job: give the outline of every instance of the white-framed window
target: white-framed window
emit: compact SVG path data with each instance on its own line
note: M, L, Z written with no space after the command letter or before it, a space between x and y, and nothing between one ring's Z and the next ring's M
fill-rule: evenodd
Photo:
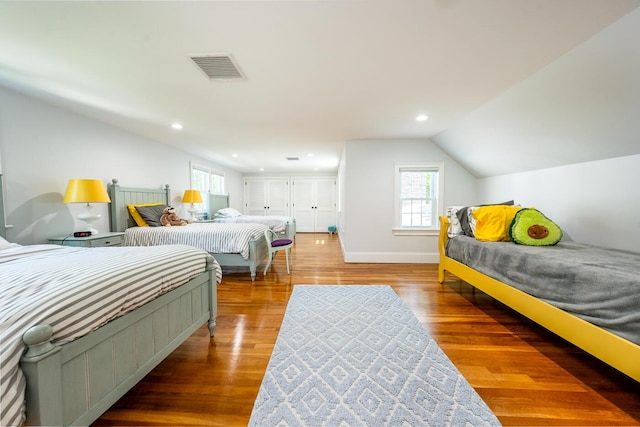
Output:
M441 200L443 196L444 182L444 163L440 162L428 163L395 164L395 185L394 234L433 234L438 231L439 223L438 216L442 214L443 209Z
M204 166L192 163L190 164L191 174L191 189L199 190L203 198L203 204L195 206L201 211L205 211L209 205L208 198L208 194L225 194L225 178L223 173Z

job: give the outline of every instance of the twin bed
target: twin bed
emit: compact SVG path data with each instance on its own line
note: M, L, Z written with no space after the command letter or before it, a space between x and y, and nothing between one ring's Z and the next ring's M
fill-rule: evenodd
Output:
M440 257L438 281L443 284L447 271L534 321L634 379L640 382L640 279L640 254L614 250L563 240L553 246L527 246L505 241L483 242L464 234L449 238L449 217L440 217L439 253Z
M171 206L170 190L168 185L163 189L128 188L119 186L115 179L109 184L108 189L111 200L110 211L111 231L125 231L124 245L150 246L161 244L187 244L209 252L223 268L227 267L244 266L249 268L252 282L255 280L257 268L268 257L268 246L263 232L269 227L263 224L251 223L243 223L221 224L211 222L195 223L184 226L164 227L138 227L129 212L128 206L158 203Z
M291 240L295 240L296 230L296 223L294 218L289 216L266 215L245 215L233 209L229 209L229 195L224 195L213 194L209 196L209 207L212 217L212 222L223 223L258 223L267 225L275 232Z
M9 243L0 238L0 358L2 362L0 369L1 397L0 425L88 425L96 419L203 324L207 323L212 337L217 313L217 285L221 279L221 269L213 257L201 250L185 245L146 247L120 247L86 248L51 245L34 245L22 246ZM4 214L0 209L0 223L4 224Z

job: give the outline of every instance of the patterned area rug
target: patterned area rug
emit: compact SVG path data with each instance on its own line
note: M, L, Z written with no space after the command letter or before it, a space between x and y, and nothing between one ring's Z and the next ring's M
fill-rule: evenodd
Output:
M500 426L499 422L485 403L459 372L408 308L389 286L360 285L344 286L295 285L280 331L250 418L250 426L443 426Z

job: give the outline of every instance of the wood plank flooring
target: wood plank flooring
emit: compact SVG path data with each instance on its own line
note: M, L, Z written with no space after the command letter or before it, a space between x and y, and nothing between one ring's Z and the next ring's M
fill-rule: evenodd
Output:
M294 267L291 275L287 275L283 254L278 254L275 264L265 277L260 271L255 282L251 283L249 273L239 268L226 271L218 291L219 315L214 339L210 339L205 325L200 329L96 422L95 426L117 425L246 426L294 284L389 284L421 321L449 357L503 423L512 426L640 426L640 384L623 375L541 328L451 275L441 285L437 281L437 264L344 264L338 236L299 233L294 249Z

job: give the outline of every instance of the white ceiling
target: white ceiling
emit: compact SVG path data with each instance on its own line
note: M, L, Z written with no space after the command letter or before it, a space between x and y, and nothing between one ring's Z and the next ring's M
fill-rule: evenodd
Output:
M50 2L0 1L0 84L30 94L151 139L167 143L245 173L293 172L335 171L345 141L359 139L431 138L478 177L638 153L640 144L623 133L620 142L603 141L604 135L587 126L580 138L598 133L577 148L574 134L563 125L556 134L552 129L565 119L579 122L595 116L570 114L570 109L594 100L578 96L574 103L561 101L584 91L595 82L575 75L565 94L556 83L585 67L585 62L601 64L590 76L595 79L629 65L618 61L617 48L596 43L602 38L608 43L635 38L632 51L621 50L638 67L637 41L640 25L640 12L625 16L640 5L637 0L337 0L333 1L226 1ZM247 78L238 82L209 80L188 58L190 54L230 53ZM638 112L637 76L626 75L634 84L633 99L613 100L601 93L595 99ZM544 138L557 153L526 156L531 146L540 148ZM616 21L629 21L620 31L601 31ZM607 88L624 97L626 80ZM561 94L554 98L552 115L547 107L550 94ZM184 124L181 132L169 128L174 121ZM413 120L420 113L430 116L424 123ZM532 140L532 133L543 127L545 131ZM589 144L599 147L585 155ZM624 124L628 116L609 126ZM593 57L609 51L608 58ZM582 48L590 42L593 50Z

